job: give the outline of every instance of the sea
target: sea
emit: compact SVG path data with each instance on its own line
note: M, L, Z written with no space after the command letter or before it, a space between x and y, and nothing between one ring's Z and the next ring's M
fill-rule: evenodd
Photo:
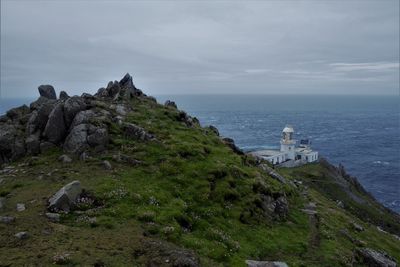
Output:
M157 99L161 104L168 99L176 102L179 108L198 118L203 126L213 125L218 128L222 136L233 138L238 147L246 151L262 149L279 149L279 142L282 130L287 124L293 125L295 132L295 140L307 139L311 140L313 149L318 151L320 155L335 165L342 164L350 175L357 177L361 184L379 201L392 210L400 213L400 96L357 96L315 95L158 95ZM30 103L33 99L0 99L0 115L12 107Z

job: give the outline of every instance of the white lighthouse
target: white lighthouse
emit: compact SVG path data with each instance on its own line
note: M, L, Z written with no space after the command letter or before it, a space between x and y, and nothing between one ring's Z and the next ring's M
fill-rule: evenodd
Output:
M286 153L286 159L293 160L295 160L295 146L296 142L293 138L294 130L292 126L288 125L286 125L282 132L282 138L280 142L281 146L281 147L280 151Z

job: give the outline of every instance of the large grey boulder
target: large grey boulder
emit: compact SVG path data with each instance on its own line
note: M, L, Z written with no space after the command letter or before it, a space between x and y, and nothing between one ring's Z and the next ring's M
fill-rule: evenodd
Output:
M119 83L121 87L121 95L124 99L128 99L135 96L140 96L144 95L142 91L140 89L136 88L134 84L133 85L133 80L130 74L128 72L119 82Z
M45 97L49 99L57 99L55 91L53 87L54 86L48 85L40 85L38 88L40 95L41 96Z
M397 267L397 263L394 259L384 252L379 252L369 248L361 248L356 250L356 257L358 261L364 264L369 267Z
M88 133L87 132L89 125L87 124L79 124L71 129L70 133L68 135L65 140L64 145L63 147L65 152L70 153L76 154L80 154L84 151L89 147L89 145L87 141L87 137Z
M114 98L114 99L118 97L121 90L120 84L116 81L112 82L113 81L110 81L106 89L109 97Z
M40 132L36 132L28 136L25 141L27 152L27 153L32 155L36 155L40 153Z
M30 112L30 108L28 106L24 105L22 105L22 106L14 108L11 109L6 112L7 118L8 116L11 120L15 121L22 118L22 117Z
M247 266L248 267L288 267L288 266L285 262L275 261L260 261L250 260L246 260L245 262Z
M17 129L15 125L11 124L2 124L0 127L0 165L11 160L14 160L25 155L26 153L25 145L25 141L23 137L21 132Z
M69 97L70 96L66 93L68 92L62 91L61 91L59 95L59 99L62 100L67 100Z
M82 124L86 124L90 123L91 119L93 119L96 115L94 111L90 110L84 110L86 111L81 111L77 114L76 115L70 127L71 128L72 128L78 125Z
M56 212L61 211L69 212L74 205L75 205L76 201L82 192L82 190L81 185L79 181L74 181L70 183L61 188L58 192L51 197L48 202L49 202L48 209L50 211Z
M153 139L153 136L146 131L146 130L141 127L131 123L124 123L124 130L125 136L129 138L136 139L143 141L145 141Z
M108 133L107 129L103 128L96 128L93 133L89 134L87 137L87 141L89 145L93 147L97 147L103 149L105 149L108 143L109 139Z
M34 104L35 102L31 103L31 108L33 110L27 124L27 131L28 135L33 133L37 130L39 130L43 131L47 123L49 115L53 110L57 103L55 100L50 100L43 97L40 97L36 102L38 103ZM32 108L33 105L34 108Z
M66 100L64 104L64 117L67 129L70 126L76 115L77 114L81 111L85 110L86 108L86 104L82 98L80 97L75 96Z
M49 118L44 131L43 135L47 137L48 141L54 143L54 144L58 144L65 138L67 131L66 125L64 119L64 113L63 109L64 105L63 103L58 103L54 108L52 112L50 113Z

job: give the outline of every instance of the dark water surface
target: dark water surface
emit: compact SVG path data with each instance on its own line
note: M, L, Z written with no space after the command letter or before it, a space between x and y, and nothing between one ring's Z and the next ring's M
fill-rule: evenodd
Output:
M314 149L334 164L342 163L350 174L357 177L364 187L385 205L395 211L400 212L400 131L399 96L339 96L251 95L203 95L199 96L191 95L177 95L167 96L157 96L158 101L162 103L167 99L175 100L179 108L198 118L203 125L211 124L217 127L222 135L234 138L237 145L245 150L268 148L278 148L281 132L286 123L294 126L296 139L308 138L312 140ZM0 114L12 107L30 103L33 99L0 99Z

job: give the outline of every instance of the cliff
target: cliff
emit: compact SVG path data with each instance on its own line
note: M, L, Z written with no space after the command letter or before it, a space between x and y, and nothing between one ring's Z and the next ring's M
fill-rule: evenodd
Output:
M325 161L296 168L271 170L266 162L259 162L236 147L232 139L222 139L215 127L202 127L196 119L179 110L174 102L168 100L163 106L134 86L131 75L127 74L122 80L109 83L106 88L100 88L95 95L69 96L63 91L58 99L52 86L44 85L39 87L40 98L29 106L12 109L0 118L0 231L0 266L45 266L62 264L76 266L280 266L285 263L289 266L395 266L400 259L400 229L399 216L375 201L356 180L348 175L342 167L335 167Z

